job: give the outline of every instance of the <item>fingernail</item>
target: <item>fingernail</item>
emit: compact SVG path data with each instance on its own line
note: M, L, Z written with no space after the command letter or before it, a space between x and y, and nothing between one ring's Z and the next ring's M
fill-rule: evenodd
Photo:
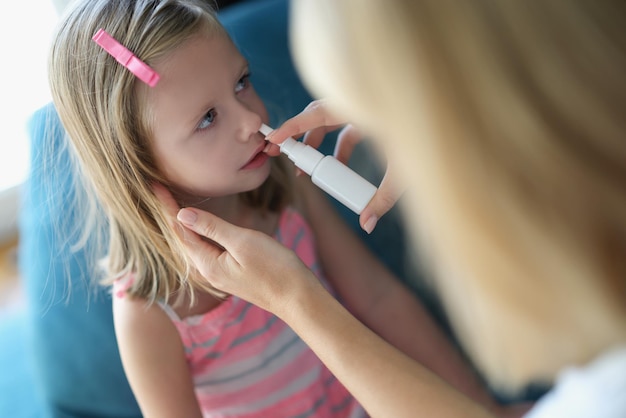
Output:
M264 146L263 152L267 153L270 149L271 147L271 143L268 142L265 147Z
M177 215L177 219L181 222L190 226L194 224L197 219L197 215L195 211L185 208L184 208L179 211Z
M373 231L377 223L378 219L378 217L374 216L370 216L367 220L363 226L363 228L369 235Z

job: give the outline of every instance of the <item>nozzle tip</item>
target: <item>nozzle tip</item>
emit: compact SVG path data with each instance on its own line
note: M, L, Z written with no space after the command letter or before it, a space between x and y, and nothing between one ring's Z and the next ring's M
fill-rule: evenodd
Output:
M265 124L262 124L260 128L259 127L259 132L265 136L267 136L271 131L272 133L273 129Z

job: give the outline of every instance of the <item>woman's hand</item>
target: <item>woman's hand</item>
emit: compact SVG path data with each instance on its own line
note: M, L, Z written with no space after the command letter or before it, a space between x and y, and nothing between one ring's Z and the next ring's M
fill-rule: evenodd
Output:
M332 114L325 100L317 100L310 103L302 112L288 120L268 135L265 138L273 144L280 144L288 137L298 137L305 133L303 142L316 148L320 145L326 133L345 125L339 134L334 152L334 156L346 165L355 146L364 138L357 129L342 119ZM400 183L394 179L393 171L388 167L375 195L362 212L360 216L360 225L366 232L371 233L375 227L378 219L391 209L395 204L402 192L396 185ZM270 146L267 152L271 155L279 154L278 146Z
M235 226L210 213L194 208L186 208L180 209L168 190L157 183L154 187L155 193L170 215L172 224L180 222L183 226L177 228L189 256L202 276L215 288L226 293L235 295L279 316L289 308L289 303L299 291L304 291L321 285L316 277L299 258L294 252L285 247L268 235L258 231Z

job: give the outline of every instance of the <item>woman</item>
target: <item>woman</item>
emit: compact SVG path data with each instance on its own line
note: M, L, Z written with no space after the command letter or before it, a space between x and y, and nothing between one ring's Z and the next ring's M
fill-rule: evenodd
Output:
M579 416L612 417L625 416L626 361L626 148L622 145L626 122L623 112L626 101L625 4L607 1L501 2L412 1L302 0L292 3L292 37L296 61L310 89L329 103L310 109L270 135L272 143L316 126L349 120L378 141L397 177L408 179L405 212L421 254L426 254L451 321L468 352L493 384L514 391L531 381L554 383L554 389L529 412L530 417ZM418 410L426 416L483 416L487 414L367 331L327 295L293 255L258 234L233 227L205 213L185 209L177 216L186 226L222 245L222 250L190 237L187 248L199 269L213 285L229 293L235 293L283 318L311 347L373 416L415 416ZM361 217L361 224L385 212L381 203L385 186ZM254 289L245 285L248 275L256 276Z

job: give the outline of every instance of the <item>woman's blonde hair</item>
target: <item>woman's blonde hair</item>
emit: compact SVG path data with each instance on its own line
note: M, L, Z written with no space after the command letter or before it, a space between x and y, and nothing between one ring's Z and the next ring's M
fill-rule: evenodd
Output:
M513 390L530 381L551 382L564 365L584 363L611 346L626 341L626 84L626 3L618 1L555 0L551 1L361 0L304 0L293 3L292 40L297 65L310 89L385 142L389 160L402 172L409 184L405 210L421 248L430 259L446 309L466 348L491 381Z
M167 185L167 180L157 168L151 146L151 117L142 100L145 96L141 91L147 87L91 39L101 27L148 65L167 55L184 42L202 31L209 36L228 36L218 20L214 8L208 1L194 0L83 0L74 5L62 20L53 42L49 60L49 76L53 100L76 157L77 178L83 191L86 228L82 237L92 239L98 231L108 245L105 263L106 275L102 282L110 285L117 279L131 276L129 294L151 300L166 299L173 293L200 288L220 295L204 281L189 281L191 266L180 241L167 220L167 215L153 192L152 185L157 182ZM286 168L275 158L269 178L259 189L240 195L246 204L264 211L278 211L292 198Z

